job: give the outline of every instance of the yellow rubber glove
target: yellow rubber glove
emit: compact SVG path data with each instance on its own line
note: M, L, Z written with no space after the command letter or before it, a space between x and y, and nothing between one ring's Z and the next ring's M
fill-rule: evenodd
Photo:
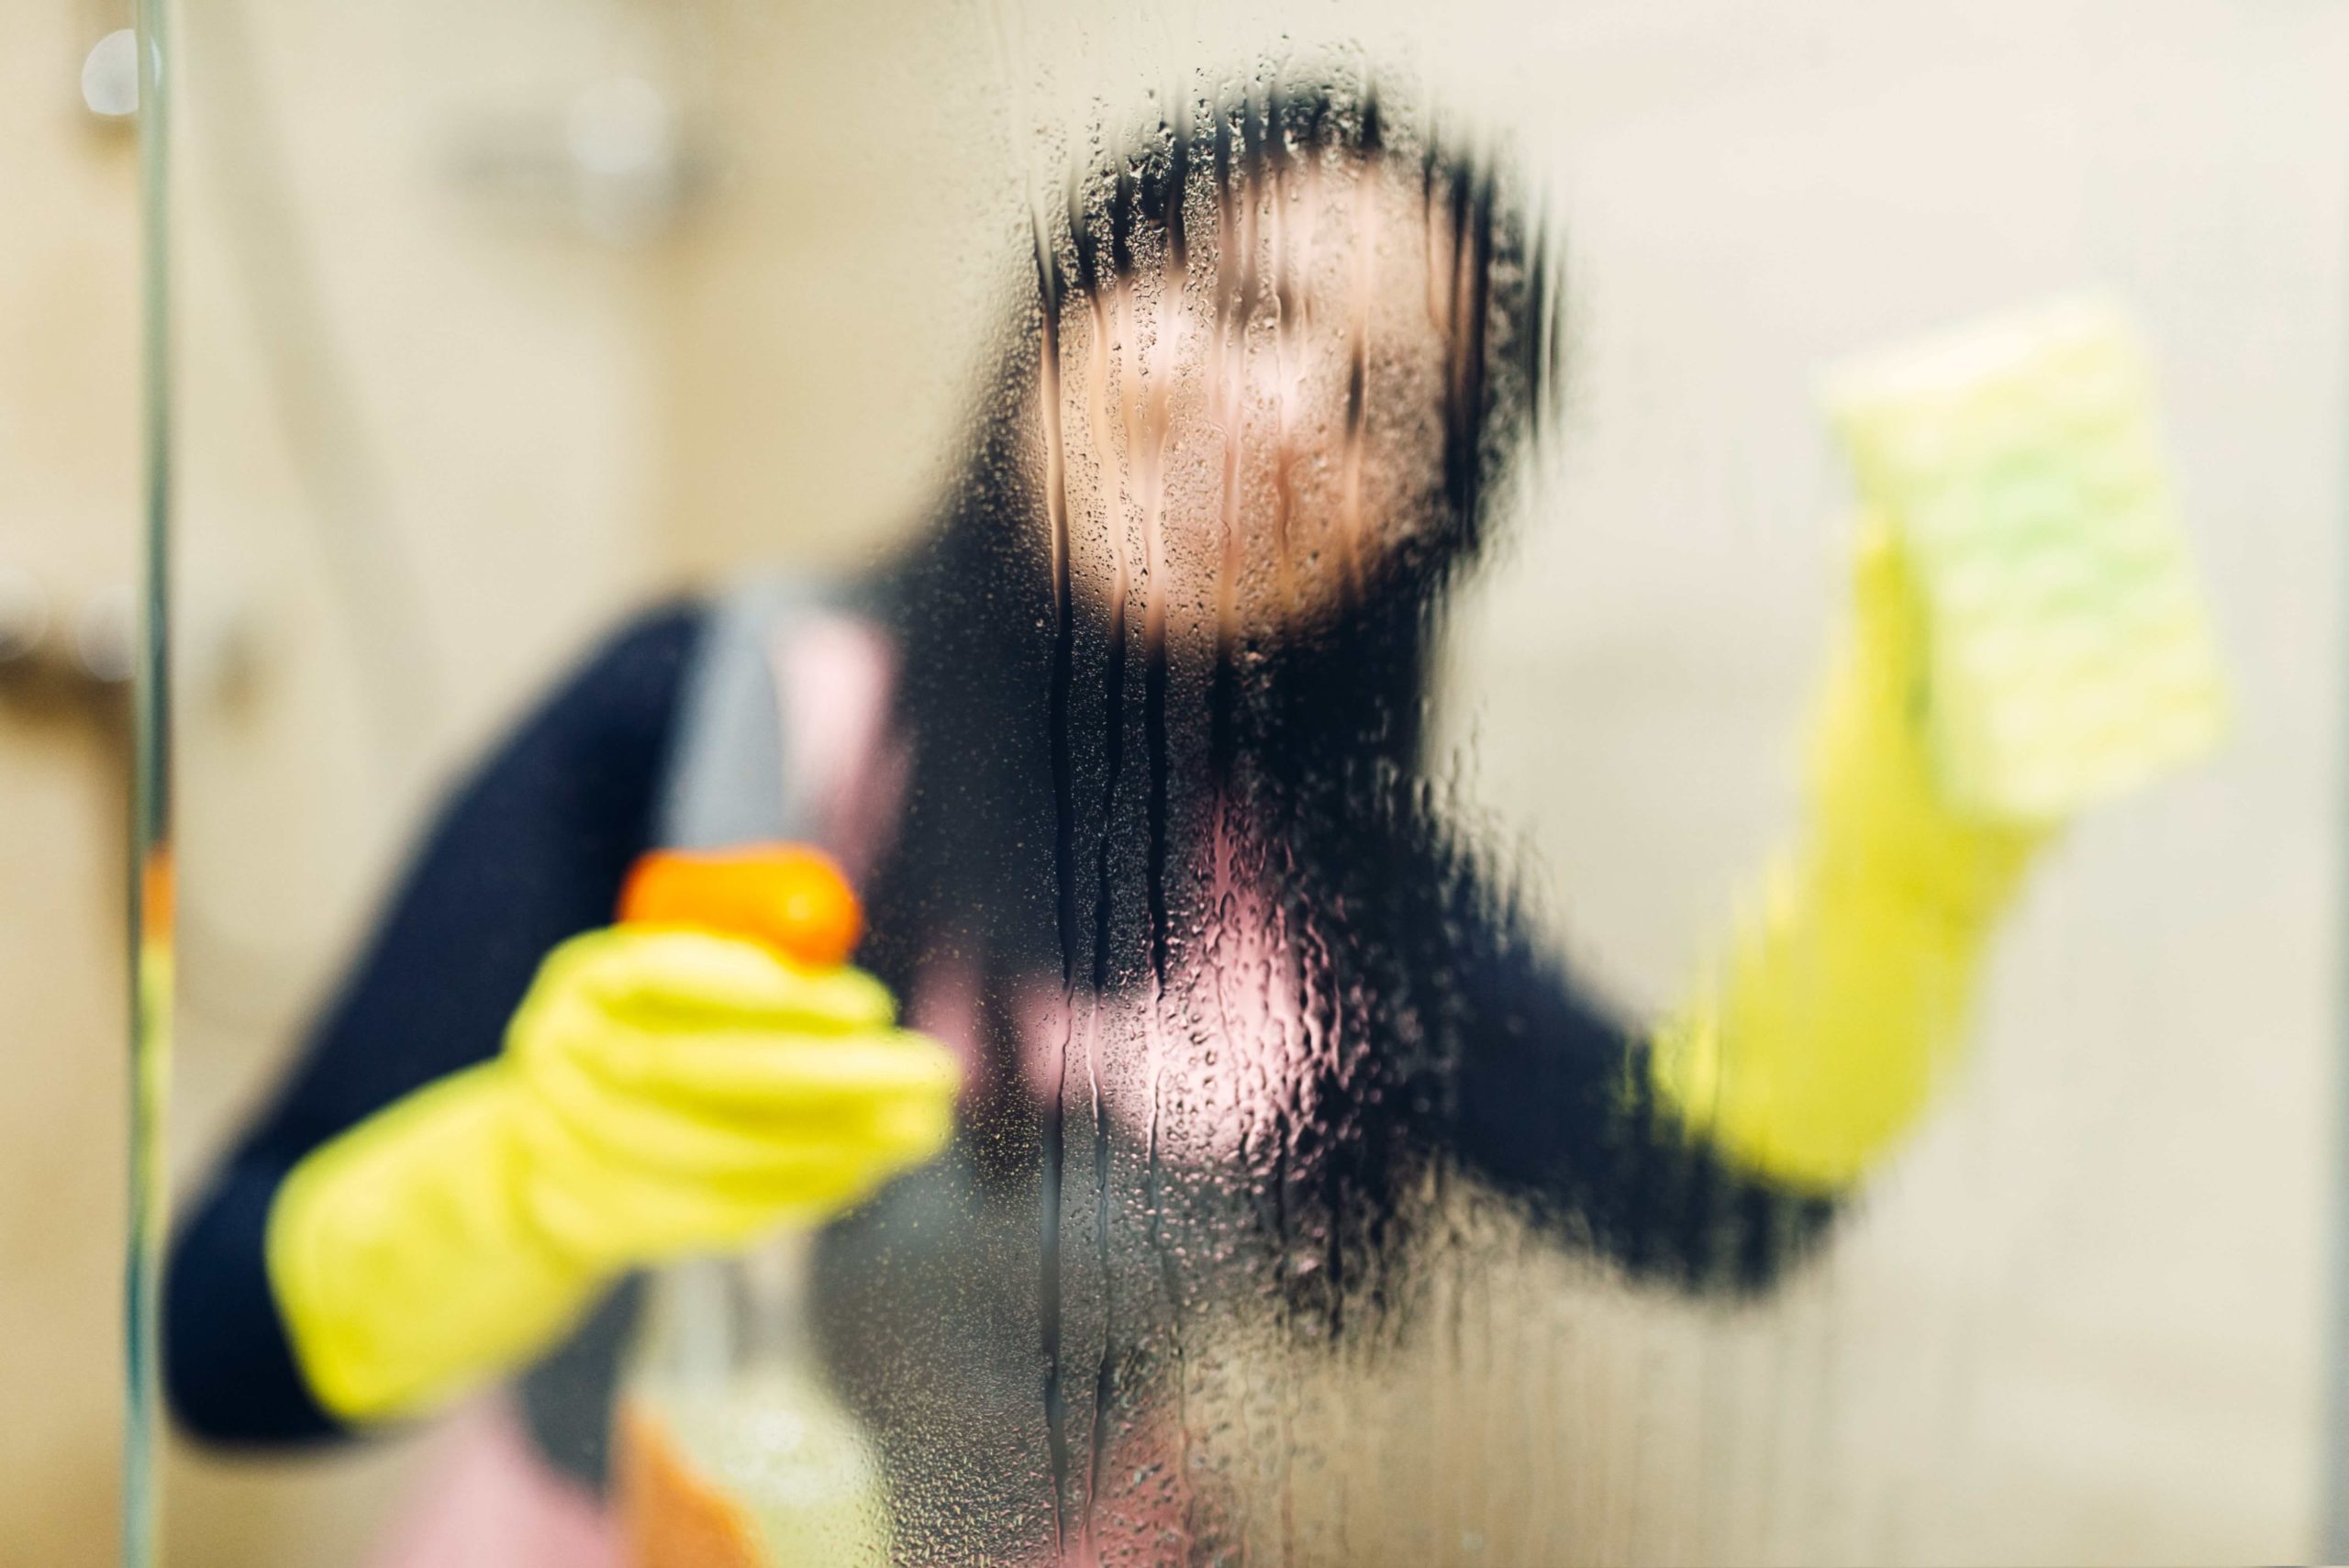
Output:
M616 928L576 938L551 953L510 1024L501 1056L410 1095L310 1154L288 1177L273 1204L267 1234L268 1273L298 1362L321 1406L351 1422L419 1412L520 1363L556 1340L618 1273L680 1255L735 1250L785 1224L815 1224L852 1206L891 1175L938 1152L948 1138L960 1070L941 1046L894 1026L894 1003L879 983L854 969L802 970L751 941L677 929Z
M1929 704L1922 612L1898 550L1881 524L1865 528L1856 568L1854 634L1835 662L1812 738L1809 826L1799 848L1769 868L1760 906L1742 919L1725 965L1658 1034L1650 1062L1662 1098L1740 1167L1804 1191L1831 1192L1856 1180L1914 1121L1955 1054L1983 947L2047 828L1958 815L1939 795L1928 765L1923 717Z

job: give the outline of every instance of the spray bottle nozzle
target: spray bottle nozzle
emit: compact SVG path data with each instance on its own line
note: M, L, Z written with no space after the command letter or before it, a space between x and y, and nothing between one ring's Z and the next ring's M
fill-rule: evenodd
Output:
M754 940L803 966L827 968L846 962L863 934L863 914L860 901L839 865L819 851L800 844L773 843L709 851L663 850L646 853L634 863L622 888L617 917L625 924L683 926Z

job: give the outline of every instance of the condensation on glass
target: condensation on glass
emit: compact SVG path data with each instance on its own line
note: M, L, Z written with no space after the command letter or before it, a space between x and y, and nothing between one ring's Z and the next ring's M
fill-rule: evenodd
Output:
M2332 710L2292 672L2329 650L2332 495L2341 320L2327 215L2349 189L2349 126L2320 66L2349 57L2338 26L2171 5L1834 6L1800 19L1713 4L1247 9L902 6L856 25L721 5L598 11L595 46L519 1L483 59L519 58L534 25L565 42L551 112L515 113L499 72L460 73L414 163L440 183L384 212L455 226L439 276L544 268L600 302L584 331L551 294L440 304L521 317L472 395L525 422L528 394L593 432L463 489L410 386L402 434L335 399L353 447L317 496L406 550L420 627L519 669L576 644L535 623L528 652L444 627L556 613L484 603L427 519L507 487L571 634L679 573L796 584L875 649L834 752L788 759L857 806L809 828L855 873L870 916L865 962L968 1075L951 1150L806 1245L651 1293L620 1433L699 1561L1142 1563L1861 1562L2304 1554L2314 1512L2328 1038L2323 886L2299 851L2333 830L2319 779ZM1928 704L1920 641L1819 393L1828 366L2086 293L2114 302L2159 382L2163 450L2223 635L2265 616L2269 640L2224 643L2232 729L2210 761L2068 823L1981 834L1898 815L1921 797L1836 755ZM1742 1132L1708 1051L1828 989L1831 1080L1898 1034L1921 1063L1845 1137ZM398 725L470 733L384 655L402 620L346 601L339 713L362 758ZM1898 960L1772 924L1819 908Z

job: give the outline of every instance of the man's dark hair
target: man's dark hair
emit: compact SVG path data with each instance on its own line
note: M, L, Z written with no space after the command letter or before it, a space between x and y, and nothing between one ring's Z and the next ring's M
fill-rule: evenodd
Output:
M1050 346L1066 306L1154 267L1179 276L1192 261L1203 217L1208 244L1226 245L1239 204L1284 189L1290 176L1310 163L1398 160L1415 165L1430 231L1448 236L1451 268L1444 293L1453 306L1443 415L1442 490L1460 527L1453 545L1473 553L1486 493L1551 413L1561 352L1557 251L1544 228L1527 211L1512 173L1491 152L1389 111L1375 81L1274 80L1231 95L1194 99L1187 114L1128 138L1071 179L1057 210L1040 210L1035 228L1037 319ZM1219 264L1242 319L1254 308L1252 257L1234 268L1227 256ZM1357 383L1348 417L1358 420L1363 387Z

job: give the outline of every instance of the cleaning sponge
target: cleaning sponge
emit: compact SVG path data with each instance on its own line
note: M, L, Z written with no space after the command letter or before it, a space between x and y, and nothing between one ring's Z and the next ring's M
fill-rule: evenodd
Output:
M2106 302L2081 301L1998 320L1860 362L1830 377L1825 402L1854 465L1862 506L1893 533L1924 605L1930 679L1924 713L1932 763L1946 803L1967 815L2028 821L2056 821L2210 748L2223 727L2225 698L2208 614L2181 530L2157 434L2149 361L2121 311Z

